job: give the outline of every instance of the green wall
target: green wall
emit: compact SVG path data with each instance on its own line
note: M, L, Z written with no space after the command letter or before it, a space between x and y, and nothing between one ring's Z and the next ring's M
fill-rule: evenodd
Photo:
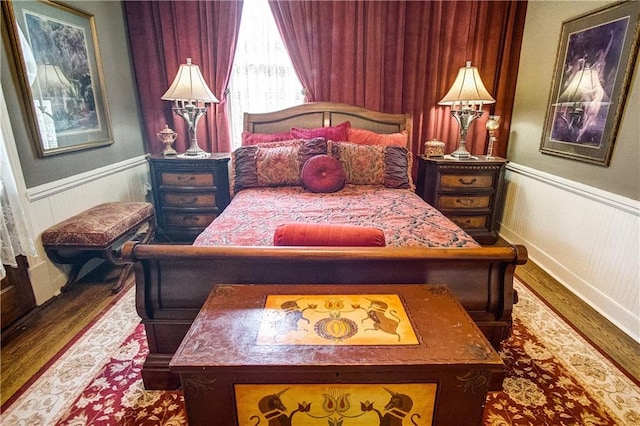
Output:
M8 60L10 47L6 38L6 26L3 21L3 42L0 54L1 70L1 80L16 141L17 148L27 189L146 154L140 122L140 116L122 6L120 1L65 1L65 4L93 15L95 20L107 94L114 143L108 146L45 157L38 159L27 129L19 96L19 87L13 71Z
M562 22L599 8L610 3L601 1L530 1L528 6L509 144L508 157L512 162L635 200L640 200L640 64L636 64L617 139L615 143L609 167L595 165L540 153L539 149L552 81L558 47Z

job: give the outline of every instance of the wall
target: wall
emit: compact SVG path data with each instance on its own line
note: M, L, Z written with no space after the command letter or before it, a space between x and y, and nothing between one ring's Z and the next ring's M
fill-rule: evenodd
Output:
M60 288L66 281L67 266L58 266L48 261L40 243L40 235L44 229L92 206L109 201L142 201L148 198L147 190L149 174L140 122L140 117L121 1L64 1L68 5L94 15L95 19L110 112L114 143L109 146L42 158L36 157L25 123L16 79L10 66L8 46L4 33L0 57L2 89L7 102L16 144L9 149L12 162L19 171L16 175L19 187L23 190L25 204L38 250L38 256L29 257L29 272L37 303L40 304L59 293ZM3 33L6 27L3 22Z
M609 2L571 1L534 1L529 3L527 14L508 151L507 200L500 232L508 241L524 243L529 250L531 260L537 263L635 339L640 341L640 201L640 148L638 144L640 108L640 65L636 65L609 168L539 153L539 149L557 53L562 22L603 6Z
M640 103L637 89L640 67L636 65L631 85L632 91L628 97L618 137L614 147L609 168L539 153L539 149L558 47L562 22L593 10L608 4L610 2L578 1L531 1L528 6L520 63L514 108L518 113L518 117L514 118L510 135L508 157L515 162L571 180L576 181L635 200L640 200L640 150L637 142L640 126L637 119L640 115Z
M129 52L125 23L121 1L65 1L65 4L93 15L95 20L106 88L106 96L109 106L114 144L103 147L42 158L37 157L25 125L18 88L7 56L10 46L4 43L4 35L0 59L1 65L1 79L17 143L17 149L27 188L33 187L119 162L145 153L138 104Z

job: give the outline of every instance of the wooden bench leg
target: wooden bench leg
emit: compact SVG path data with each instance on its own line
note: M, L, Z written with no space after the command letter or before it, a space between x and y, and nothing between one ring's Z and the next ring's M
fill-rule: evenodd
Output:
M67 282L61 287L60 291L64 293L68 291L77 281L78 276L82 268L91 258L90 257L83 260L73 264L72 268L69 274Z
M120 292L124 285L127 279L130 274L134 264L128 263L124 265L122 270L118 281L112 289L112 294L116 294ZM146 244L150 241L154 234L155 227L152 219L148 222L148 226L146 232L140 241L142 244ZM136 236L136 239L139 239L139 236ZM116 260L111 259L113 263Z
M129 276L133 266L133 264L126 264L123 268L120 274L118 282L117 282L111 290L112 294L116 294L120 292L124 285L128 277Z

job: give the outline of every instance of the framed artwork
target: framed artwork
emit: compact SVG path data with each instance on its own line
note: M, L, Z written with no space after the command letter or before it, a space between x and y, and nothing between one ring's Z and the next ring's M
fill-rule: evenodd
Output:
M578 17L563 22L552 85L540 149L542 153L564 157L605 166L609 165L638 52L640 3L635 0L613 4Z
M94 16L57 2L47 0L27 1L2 1L3 17L8 29L16 72L19 82L27 119L36 153L41 157L111 144L113 142L108 107L99 51Z

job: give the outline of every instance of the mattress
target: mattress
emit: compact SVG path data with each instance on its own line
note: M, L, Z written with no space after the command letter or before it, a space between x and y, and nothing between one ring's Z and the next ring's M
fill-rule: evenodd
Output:
M289 223L316 223L347 224L380 227L384 232L387 246L402 247L473 247L480 246L469 235L409 189L394 189L377 186L357 185L346 185L342 190L332 193L312 193L299 186L244 189L236 194L227 208L196 238L194 245L205 246L272 246L277 226Z

